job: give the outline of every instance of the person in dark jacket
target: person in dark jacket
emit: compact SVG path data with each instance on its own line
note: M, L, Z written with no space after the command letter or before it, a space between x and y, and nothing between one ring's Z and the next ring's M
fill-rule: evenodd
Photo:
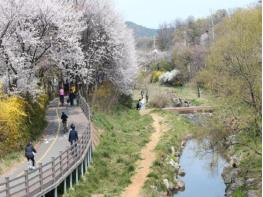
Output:
M62 112L61 119L63 123L66 122L67 122L68 117L65 112Z
M77 142L78 140L78 134L76 130L75 129L75 125L73 124L71 124L71 129L69 135L69 139L68 139L71 145Z
M140 98L136 105L136 109L139 110L140 110L141 106L141 100Z
M72 106L74 105L75 94L71 88L69 95L69 99L71 107Z
M69 95L69 83L67 79L66 82L64 85L64 87L65 95Z
M35 162L34 155L37 153L34 147L33 146L32 142L30 142L26 145L25 152L25 156L27 159L29 161L27 162L32 161L32 165L33 167L35 166Z
M61 118L63 127L64 134L65 133L67 132L67 122L68 116L64 113L66 112L62 112Z

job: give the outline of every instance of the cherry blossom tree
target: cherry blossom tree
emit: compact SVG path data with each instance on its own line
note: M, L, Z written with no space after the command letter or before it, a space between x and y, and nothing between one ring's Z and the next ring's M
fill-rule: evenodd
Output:
M118 14L117 14L109 1L90 0L85 2L80 6L84 8L84 14L87 25L87 28L84 32L82 41L88 67L93 69L94 78L94 83L96 83L97 75L102 73L104 75L106 80L110 80L122 93L128 93L131 87L137 71L134 42L132 32L128 30L124 22Z
M122 93L128 93L137 70L137 66L135 60L135 52L132 34L127 29L121 18L115 11L111 4L107 1L95 0L85 0L77 2L73 1L53 0L12 0L8 1L0 0L0 78L7 83L8 89L11 90L11 85L14 85L13 90L34 92L39 89L40 72L46 71L55 67L60 70L62 77L77 78L84 84L94 84L100 72L106 76L106 80L110 80Z

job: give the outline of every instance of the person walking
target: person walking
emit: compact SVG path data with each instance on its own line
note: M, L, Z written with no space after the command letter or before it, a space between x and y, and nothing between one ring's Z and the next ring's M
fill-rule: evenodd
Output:
M71 129L69 134L69 138L68 141L69 141L71 145L77 142L78 140L78 134L76 130L75 129L75 125L73 124L71 124Z
M59 91L60 101L60 102L63 107L64 103L64 89L61 87Z
M69 95L69 99L71 107L72 106L74 105L75 94L73 89L71 89Z
M78 155L77 152L78 154L77 148L78 134L76 130L75 129L75 125L73 124L71 124L71 129L69 135L69 139L68 139L71 145L71 153L73 156L77 156Z
M37 152L34 147L31 141L26 145L25 152L25 156L27 159L29 164L28 165L29 169L34 169L35 167L35 158L34 160L35 155ZM31 167L30 162L32 162L32 166Z
M137 103L136 108L138 110L140 110L141 106L141 99L139 99Z
M68 80L66 80L66 83L64 85L65 96L68 96L69 94L69 85L70 87Z
M68 116L64 113L66 112L62 112L61 118L63 127L63 132L66 133L67 131L67 122Z

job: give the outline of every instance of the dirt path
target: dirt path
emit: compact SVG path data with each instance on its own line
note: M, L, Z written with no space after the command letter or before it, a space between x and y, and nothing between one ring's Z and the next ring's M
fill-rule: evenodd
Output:
M141 194L141 190L145 182L150 171L150 168L152 164L155 160L156 158L154 150L160 139L160 138L164 132L164 128L162 127L164 126L159 123L163 120L158 114L151 114L152 117L154 121L153 122L153 127L155 131L150 138L150 140L148 144L143 148L141 152L141 156L142 160L139 161L137 166L136 173L132 178L132 182L125 190L122 194L121 196L124 197L137 197L142 196Z

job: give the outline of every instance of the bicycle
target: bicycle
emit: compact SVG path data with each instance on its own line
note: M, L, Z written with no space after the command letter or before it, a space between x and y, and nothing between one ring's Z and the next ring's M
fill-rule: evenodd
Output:
M63 126L63 130L64 134L68 132L67 123L67 121L62 121Z

